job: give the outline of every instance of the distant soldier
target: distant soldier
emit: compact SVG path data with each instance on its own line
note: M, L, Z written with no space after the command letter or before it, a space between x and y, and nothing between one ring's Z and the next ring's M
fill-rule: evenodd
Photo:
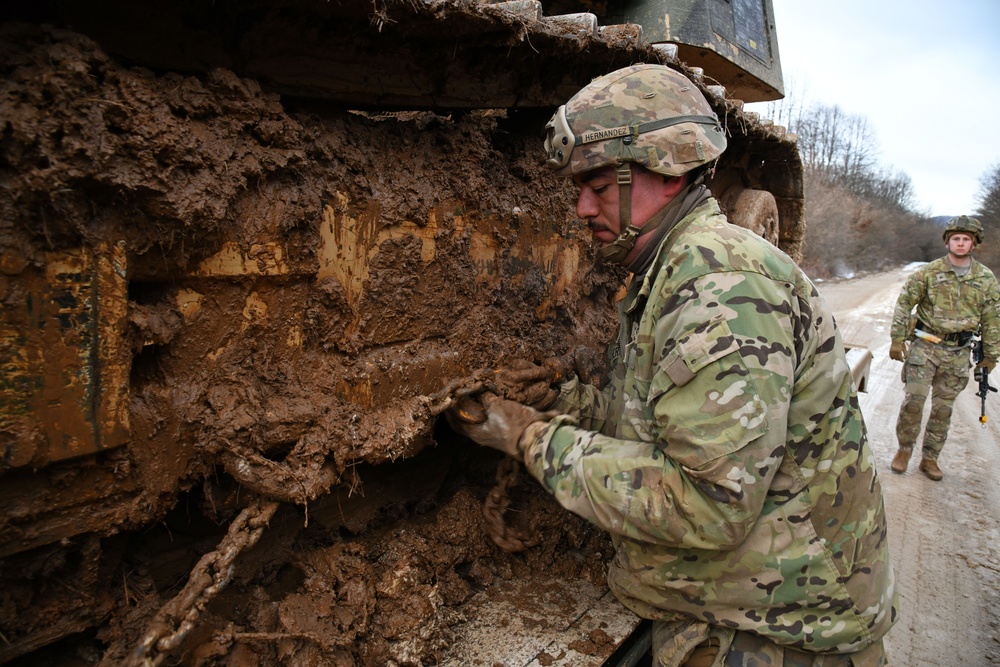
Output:
M899 413L896 430L899 448L891 464L894 473L905 472L920 430L926 397L931 394L931 411L924 434L920 469L929 479L937 481L944 477L937 462L948 435L954 400L969 382L970 344L975 335L981 334L985 359L979 364L988 374L995 367L1000 350L1000 288L992 271L972 258L972 251L982 242L983 229L979 220L966 216L959 216L949 221L943 233L948 255L925 265L909 277L897 301L892 323L890 357L904 363L902 377L905 384L905 396Z
M558 387L558 395L533 407L487 394L484 400L487 418L476 425L448 415L456 431L516 458L566 508L610 532L617 550L608 570L608 585L622 603L653 623L652 640L656 666L769 665L877 667L885 663L882 638L896 620L896 598L880 484L840 335L828 307L808 279L789 257L754 233L729 223L704 182L726 145L724 129L697 86L667 66L637 65L597 78L556 111L547 128L547 164L559 175L572 178L578 189L577 214L587 220L604 259L627 268L633 274L622 304L611 380L603 389L571 376Z

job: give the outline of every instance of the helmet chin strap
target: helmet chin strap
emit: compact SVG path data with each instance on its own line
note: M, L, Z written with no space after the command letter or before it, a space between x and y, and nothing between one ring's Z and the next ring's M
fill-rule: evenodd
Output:
M621 264L634 246L637 239L646 230L632 225L631 220L631 189L632 175L630 163L625 162L618 165L616 169L617 180L619 191L619 223L621 231L619 236L615 241L600 249L600 255L607 261Z
M632 224L631 213L631 170L628 163L618 165L616 169L619 187L619 222L624 229L616 240L599 250L601 257L606 261L620 264L632 271L636 271L636 266L626 265L625 260L634 247L639 238L656 230L666 223L672 227L679 218L698 206L711 195L703 184L707 177L714 172L714 165L708 168L690 172L688 184L676 194L669 203L653 215L640 227ZM640 253L630 261L632 265L642 260L644 253Z
M619 220L621 231L619 237L609 244L600 249L599 253L605 261L622 264L634 246L639 237L651 231L663 222L664 217L660 215L653 215L641 228L631 223L631 190L632 174L630 163L626 162L616 166L617 181L619 189Z

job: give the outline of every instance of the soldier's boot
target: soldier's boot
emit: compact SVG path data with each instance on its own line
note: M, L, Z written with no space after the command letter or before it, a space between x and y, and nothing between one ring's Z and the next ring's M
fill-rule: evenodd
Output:
M930 479L934 481L939 481L943 478L943 474L938 465L936 460L928 458L922 458L919 469Z
M718 639L714 638L710 638L696 647L685 661L680 664L680 667L710 667L716 663L716 659L720 651L720 644Z
M900 446L891 464L891 469L894 473L901 474L905 472L912 453L912 447L906 448Z

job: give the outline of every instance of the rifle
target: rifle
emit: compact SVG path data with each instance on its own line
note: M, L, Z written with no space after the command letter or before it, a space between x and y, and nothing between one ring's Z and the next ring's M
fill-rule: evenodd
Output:
M998 392L997 388L990 386L988 376L988 371L978 365L983 361L984 357L983 343L981 338L977 338L973 340L972 349L973 362L976 366L974 373L974 378L978 384L978 391L975 395L981 399L981 413L979 421L985 429L987 421L986 411L985 409L988 392Z

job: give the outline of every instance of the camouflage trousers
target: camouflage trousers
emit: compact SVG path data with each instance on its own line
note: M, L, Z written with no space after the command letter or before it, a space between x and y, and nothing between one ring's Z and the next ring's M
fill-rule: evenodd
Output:
M653 667L882 667L888 664L882 639L857 652L850 654L810 653L779 645L764 637L751 633L725 628L691 620L687 621L654 621L652 628Z
M953 402L969 382L970 352L969 347L955 347L932 343L918 339L911 344L903 369L902 378L905 385L905 396L900 409L895 432L901 448L913 448L920 433L924 406L929 393L931 396L931 410L925 429L922 447L922 457L936 460L944 446L950 426Z

